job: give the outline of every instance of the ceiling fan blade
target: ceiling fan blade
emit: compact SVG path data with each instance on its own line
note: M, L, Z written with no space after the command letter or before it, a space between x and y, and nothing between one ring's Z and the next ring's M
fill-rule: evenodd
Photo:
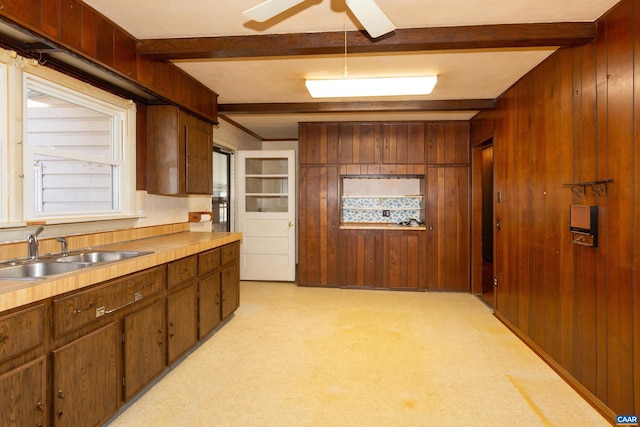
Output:
M252 20L260 22L264 22L274 17L288 9L293 7L306 0L268 0L243 12L244 16Z
M347 6L355 16L372 38L376 38L395 30L395 25L384 13L375 2L374 0L346 0Z

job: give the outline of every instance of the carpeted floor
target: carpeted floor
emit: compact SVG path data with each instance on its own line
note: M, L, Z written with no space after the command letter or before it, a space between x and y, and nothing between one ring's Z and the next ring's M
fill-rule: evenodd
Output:
M421 293L305 288L286 283L241 282L241 305L233 319L110 423L110 427L171 426L487 426L604 426L610 425L564 381L496 319L482 302L468 293Z

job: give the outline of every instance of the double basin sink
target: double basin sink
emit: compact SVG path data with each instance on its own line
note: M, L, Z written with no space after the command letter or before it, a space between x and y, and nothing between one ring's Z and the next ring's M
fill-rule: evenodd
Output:
M0 263L0 280L33 280L46 278L60 274L76 271L90 266L124 260L151 253L153 252L135 251L107 251L86 249L72 252L66 254L44 255L33 260L27 259L19 259Z

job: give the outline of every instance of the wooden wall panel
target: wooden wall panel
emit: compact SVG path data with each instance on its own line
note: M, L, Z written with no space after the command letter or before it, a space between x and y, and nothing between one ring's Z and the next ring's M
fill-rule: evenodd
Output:
M640 237L637 228L640 223L640 151L637 147L640 140L639 90L633 83L640 80L640 8L634 0L624 0L598 22L598 39L592 44L558 51L509 90L498 102L496 112L479 114L472 124L472 142L479 144L493 127L496 184L493 192L501 194L502 201L495 204L496 219L501 220L501 229L495 233L495 265L498 283L495 312L556 366L608 416L640 413L640 343L639 279ZM596 205L599 209L599 246L595 248L573 245L569 231L569 208L571 204ZM575 194L565 183L591 181L613 178L606 195L596 195L589 185L584 195Z
M82 30L82 4L76 0L60 0L59 37L62 42L77 49L81 48Z

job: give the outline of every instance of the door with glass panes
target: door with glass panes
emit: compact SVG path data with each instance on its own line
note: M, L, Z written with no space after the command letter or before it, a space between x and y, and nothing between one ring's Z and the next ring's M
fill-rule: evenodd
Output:
M238 231L242 232L240 280L295 281L295 152L291 150L270 150L268 151L239 151L237 168L238 174Z

